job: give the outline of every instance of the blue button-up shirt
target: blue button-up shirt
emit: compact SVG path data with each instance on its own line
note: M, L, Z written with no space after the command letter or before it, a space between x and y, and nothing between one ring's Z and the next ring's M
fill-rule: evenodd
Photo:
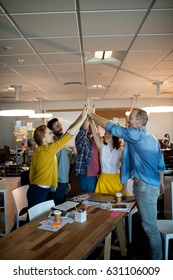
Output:
M125 140L122 162L120 173L121 177L121 183L125 184L129 178L134 176L140 180L148 184L155 186L160 187L160 181L159 172L164 172L165 166L162 152L161 151L159 141L147 130L145 126L141 126L140 128L126 128L121 126L117 126L111 122L107 122L106 129L112 134Z

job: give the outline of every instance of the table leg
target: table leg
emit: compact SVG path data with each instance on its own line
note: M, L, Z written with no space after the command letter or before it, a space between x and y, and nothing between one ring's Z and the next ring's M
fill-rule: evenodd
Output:
M104 252L104 260L110 260L111 245L111 241L112 233L111 231L106 237L105 239Z
M127 256L126 240L125 233L124 222L122 219L117 225L117 234L119 242L120 248L120 249L122 256Z

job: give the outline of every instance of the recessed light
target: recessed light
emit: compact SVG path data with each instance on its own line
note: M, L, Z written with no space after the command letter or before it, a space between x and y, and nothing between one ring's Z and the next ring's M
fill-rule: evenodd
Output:
M92 85L93 88L106 88L102 85Z
M99 85L93 85L88 88L90 89L106 89L106 86L101 85L97 84Z
M17 60L21 65L24 61L24 59L19 59Z
M107 51L103 51L87 52L85 54L85 60L86 64L90 64L107 63L105 64L109 63L120 64L123 60L127 53L128 52L122 51L116 51L111 50Z

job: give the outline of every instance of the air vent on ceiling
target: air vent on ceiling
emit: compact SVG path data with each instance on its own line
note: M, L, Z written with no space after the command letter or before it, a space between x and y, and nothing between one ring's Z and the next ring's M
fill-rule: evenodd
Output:
M68 82L63 84L65 85L63 86L81 86L83 84L80 82Z

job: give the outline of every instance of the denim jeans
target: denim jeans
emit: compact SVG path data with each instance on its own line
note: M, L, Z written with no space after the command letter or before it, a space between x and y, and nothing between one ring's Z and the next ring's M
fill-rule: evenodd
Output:
M79 175L79 181L80 187L83 193L84 192L95 192L95 190L98 178L97 176L85 176Z
M157 227L157 201L160 193L160 189L158 187L144 183L144 182L137 179L138 180L134 180L133 190L135 195L138 208L141 217L142 223L142 225L147 236L148 236L151 249L151 259L156 260L161 260L162 258L162 242L160 234Z

